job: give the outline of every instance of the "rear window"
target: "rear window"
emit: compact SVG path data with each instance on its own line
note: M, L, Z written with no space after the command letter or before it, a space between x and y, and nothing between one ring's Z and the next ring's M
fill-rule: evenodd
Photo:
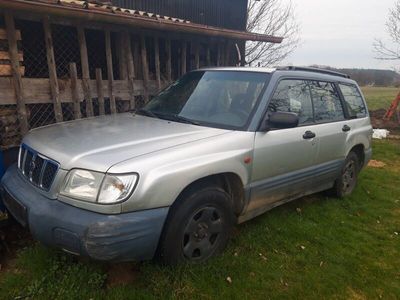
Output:
M365 107L363 99L357 87L353 85L351 85L339 84L342 93L344 98L346 107L348 111L350 119L351 118L361 118L366 116L366 107Z
M330 82L312 81L310 85L311 91L314 107L315 121L318 123L322 123L340 121L345 119L343 109L338 92L334 85Z

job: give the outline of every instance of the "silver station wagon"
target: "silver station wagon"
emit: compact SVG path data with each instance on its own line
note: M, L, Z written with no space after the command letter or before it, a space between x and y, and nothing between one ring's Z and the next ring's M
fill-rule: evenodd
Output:
M234 226L259 215L276 206L306 195L328 190L338 197L349 195L355 188L359 171L370 160L372 128L364 99L356 83L345 75L324 70L292 67L284 67L276 69L248 68L222 68L198 70L188 73L157 95L141 109L131 113L103 116L56 124L33 130L22 141L18 164L10 168L2 179L2 198L10 214L20 223L28 228L36 239L47 245L56 247L73 254L87 256L96 260L135 261L157 257L169 265L183 261L201 262L221 252L226 246Z

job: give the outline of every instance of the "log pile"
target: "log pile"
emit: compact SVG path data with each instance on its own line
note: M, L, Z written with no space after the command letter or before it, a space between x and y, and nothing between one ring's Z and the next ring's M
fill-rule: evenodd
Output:
M7 39L7 33L5 29L4 28L0 28L0 76L4 77L5 76L10 77L8 76L12 76L11 59L10 61L9 47ZM23 65L23 55L20 44L21 40L21 34L20 30L16 30L16 38L18 42L18 49L19 47L18 56L20 64L20 72L23 77L25 71L25 67Z
M0 106L0 149L4 149L19 145L21 138L21 136L19 128L19 124L17 116L16 106Z
M13 105L0 105L0 149L10 148L19 144L21 137L20 127L19 124L17 111L17 107ZM12 77L12 68L6 29L0 27L0 77ZM21 32L16 29L15 34L18 46L18 50L19 70L22 76L24 75L25 69L23 65L23 54L21 48Z

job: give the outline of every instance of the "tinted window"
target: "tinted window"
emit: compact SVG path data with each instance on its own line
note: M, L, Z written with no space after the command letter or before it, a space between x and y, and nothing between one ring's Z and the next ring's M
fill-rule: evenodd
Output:
M314 81L310 82L311 91L314 107L315 121L319 123L337 121L344 120L344 114L342 105L337 91L335 87L332 83L326 82Z
M362 97L359 91L356 86L340 84L340 88L344 97L345 103L347 107L347 109L351 118L356 118L365 117L366 115L366 108L363 101Z
M241 129L246 125L261 93L265 85L270 78L270 74L254 72L214 71L196 71L187 74L152 99L144 108L140 113L179 122L192 122L201 125L226 128Z
M309 84L307 81L299 80L282 80L278 85L277 89L274 94L270 102L268 109L269 112L293 112L299 115L299 124L301 125L311 123L313 122L313 112Z

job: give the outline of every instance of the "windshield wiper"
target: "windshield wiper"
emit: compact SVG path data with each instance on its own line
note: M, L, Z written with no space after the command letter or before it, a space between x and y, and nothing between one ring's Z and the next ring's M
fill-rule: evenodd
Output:
M134 112L137 114L143 115L155 118L159 118L159 116L155 113L149 110L143 109L139 109Z
M160 114L159 117L165 119L178 122L190 124L195 125L199 125L199 122L197 122L193 120L187 118L176 114Z

